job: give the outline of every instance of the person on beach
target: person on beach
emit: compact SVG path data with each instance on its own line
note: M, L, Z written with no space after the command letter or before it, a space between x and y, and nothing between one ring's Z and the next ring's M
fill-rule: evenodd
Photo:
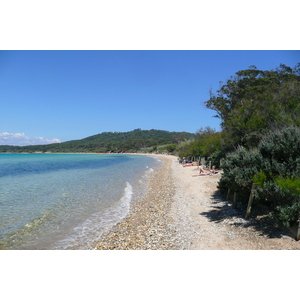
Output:
M210 171L211 174L217 174L218 173L215 169L215 167L214 165Z
M199 166L200 170L199 175L211 175L219 173L215 170L215 166L213 166L211 170L208 172L204 170L201 166Z
M199 165L200 170L199 175L207 175L211 174L211 172L207 172L200 166Z

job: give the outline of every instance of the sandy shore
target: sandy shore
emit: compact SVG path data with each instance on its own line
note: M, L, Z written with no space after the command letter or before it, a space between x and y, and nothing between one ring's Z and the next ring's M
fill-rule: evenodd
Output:
M97 247L98 250L113 249L126 249L130 250L147 249L155 249L164 250L168 249L179 250L189 249L194 250L219 250L224 249L231 250L236 249L241 250L246 249L250 250L259 249L300 249L300 243L294 240L295 233L291 230L275 228L267 221L253 215L248 220L244 220L245 208L241 203L233 210L231 201L227 201L220 196L217 190L217 184L220 178L221 173L211 176L191 176L199 173L197 166L185 167L179 164L176 157L164 155L156 155L164 161L164 166L151 174L148 192L142 200L134 204L128 216L102 237Z

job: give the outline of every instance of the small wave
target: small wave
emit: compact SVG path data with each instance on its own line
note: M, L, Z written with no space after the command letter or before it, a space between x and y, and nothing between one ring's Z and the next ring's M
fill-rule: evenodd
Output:
M154 159L160 162L162 162L162 159L161 159L157 157L153 157Z
M132 186L127 182L126 181L125 195L121 198L122 206L122 207L124 211L124 215L121 217L123 218L128 214L130 207L130 203L132 198L133 192Z
M151 173L155 170L154 169L148 166L146 166L146 170L147 168L146 173L147 174Z
M126 186L124 192L124 196L113 206L105 211L103 211L92 214L92 216L80 225L73 229L73 234L69 237L58 242L54 249L93 249L96 247L96 243L100 238L104 232L108 231L122 219L126 217L130 210L130 205L133 193L133 189L130 183L126 182Z
M151 173L155 170L153 168L149 168L148 172Z

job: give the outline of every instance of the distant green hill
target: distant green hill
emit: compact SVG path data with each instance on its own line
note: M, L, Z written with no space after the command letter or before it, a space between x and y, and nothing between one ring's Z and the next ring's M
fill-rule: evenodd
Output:
M154 148L158 146L163 145L177 144L181 141L195 137L195 134L184 132L172 132L161 130L146 130L136 129L129 132L105 132L82 139L78 140L67 141L67 142L44 145L26 146L0 146L0 152L12 152L16 153L25 152L112 152L116 153L129 152L137 152L144 148Z

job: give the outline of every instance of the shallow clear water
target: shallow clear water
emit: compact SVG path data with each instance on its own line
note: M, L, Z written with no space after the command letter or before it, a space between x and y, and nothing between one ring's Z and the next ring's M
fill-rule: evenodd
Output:
M147 177L154 168L161 164L159 160L145 156L110 154L0 154L0 248L5 249L93 249L102 233L108 230L129 212L130 203L136 201L145 193Z

